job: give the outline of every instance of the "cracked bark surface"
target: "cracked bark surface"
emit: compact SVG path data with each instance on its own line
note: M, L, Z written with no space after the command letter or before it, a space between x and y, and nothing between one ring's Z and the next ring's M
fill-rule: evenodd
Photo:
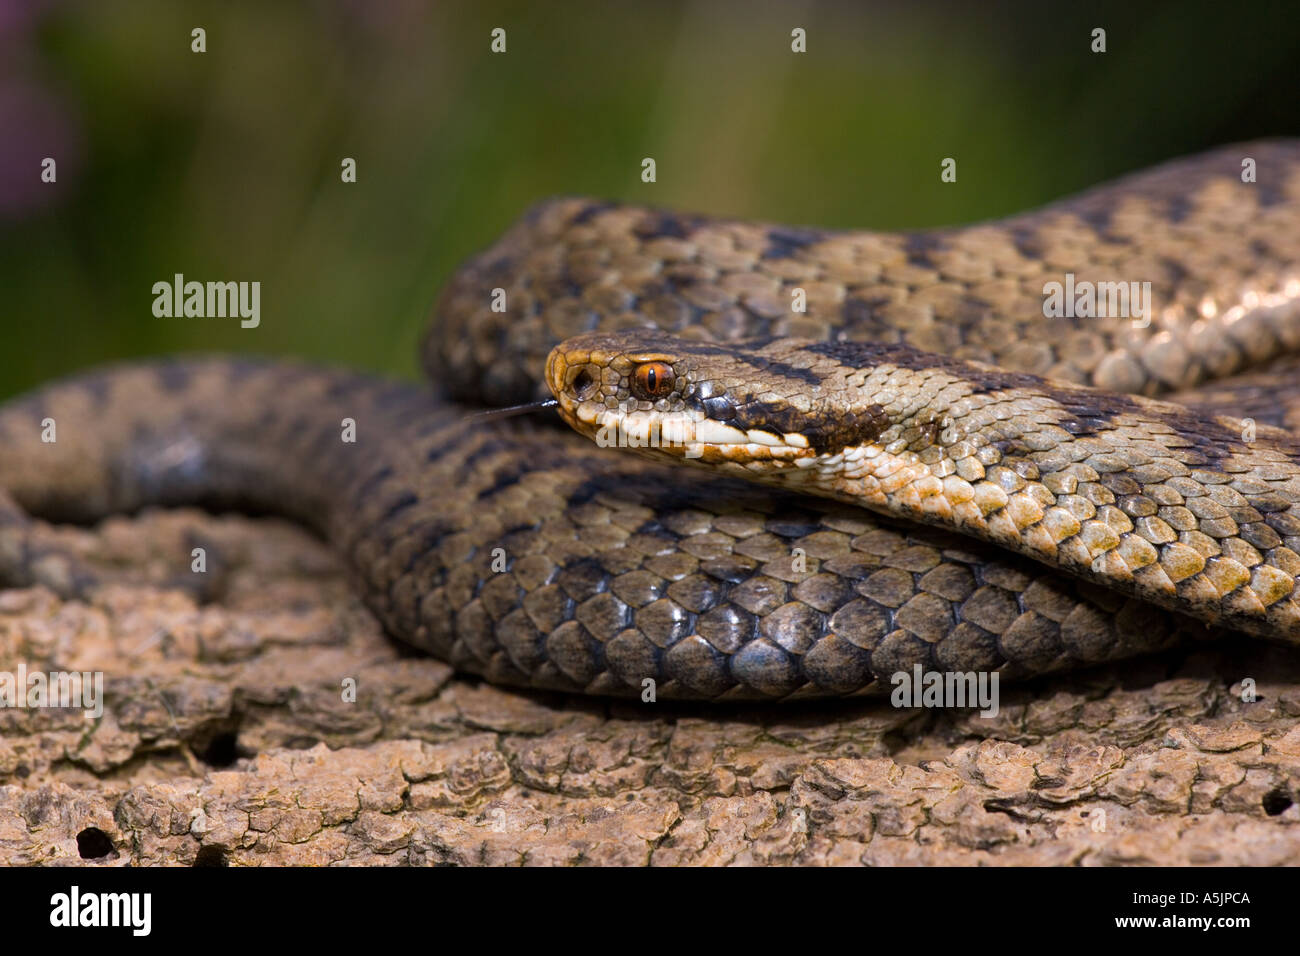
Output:
M51 528L50 535L96 564L162 583L201 541L220 595L210 604L152 583L126 582L101 591L93 603L62 602L44 589L0 591L0 670L103 670L107 700L102 718L89 721L80 710L0 709L0 861L9 864L91 865L720 864L1280 864L1300 861L1300 661L1293 651L1243 639L1232 646L1201 646L1019 686L1003 685L999 715L895 709L886 700L739 708L610 701L502 690L466 677L389 639L351 593L339 565L322 544L283 522L179 510L110 520L94 529ZM1256 701L1241 700L1245 679L1256 681ZM356 702L344 700L345 679L356 680Z

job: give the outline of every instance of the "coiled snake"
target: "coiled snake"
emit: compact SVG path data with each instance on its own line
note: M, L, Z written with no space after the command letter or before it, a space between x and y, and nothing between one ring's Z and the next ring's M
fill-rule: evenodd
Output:
M494 682L602 694L637 694L653 678L660 696L729 700L875 693L899 670L998 670L1007 678L1045 673L1229 632L1300 643L1300 452L1286 390L1300 346L1300 142L1249 143L1161 166L1061 203L994 223L917 234L837 233L720 221L569 198L543 203L450 281L425 344L424 363L447 401L421 387L303 365L218 357L117 366L50 385L0 407L0 573L12 584L39 582L72 594L93 590L97 577L49 546L33 517L84 522L150 505L194 504L286 514L316 528L344 555L365 600L393 635ZM1050 283L1151 283L1148 314L1048 319L1043 303ZM553 416L473 417L467 404L529 402L550 387L575 435ZM686 459L697 468L596 446L610 439L656 457Z

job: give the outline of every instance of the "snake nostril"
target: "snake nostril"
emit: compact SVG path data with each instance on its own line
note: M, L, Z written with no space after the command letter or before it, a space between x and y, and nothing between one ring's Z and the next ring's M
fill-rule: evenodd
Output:
M588 370L583 369L578 372L573 381L572 386L576 395L580 400L584 400L590 397L593 393L597 384L594 378Z

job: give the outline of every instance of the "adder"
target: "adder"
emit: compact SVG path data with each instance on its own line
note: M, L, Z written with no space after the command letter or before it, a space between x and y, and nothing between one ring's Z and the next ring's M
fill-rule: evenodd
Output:
M339 551L366 602L393 636L497 683L606 695L638 695L651 679L659 696L729 701L881 693L898 670L991 671L1016 679L1160 649L1181 641L1244 635L1300 644L1300 412L1290 403L1300 342L1300 141L1241 144L1157 167L1042 209L990 223L915 233L834 232L725 221L575 198L545 201L450 280L422 350L433 389L302 364L225 357L169 359L110 367L51 384L0 406L0 578L91 597L101 576L47 543L40 520L94 522L112 513L187 504L285 514L320 532ZM1151 314L1047 318L1045 289L1070 282L1150 282ZM475 408L546 399L560 410L510 418L474 415Z

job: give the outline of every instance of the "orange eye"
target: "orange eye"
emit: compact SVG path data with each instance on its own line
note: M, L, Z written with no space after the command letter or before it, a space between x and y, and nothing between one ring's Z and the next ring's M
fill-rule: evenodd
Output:
M645 362L636 367L634 374L634 390L640 398L647 400L664 397L673 390L675 375L671 367L664 362Z

